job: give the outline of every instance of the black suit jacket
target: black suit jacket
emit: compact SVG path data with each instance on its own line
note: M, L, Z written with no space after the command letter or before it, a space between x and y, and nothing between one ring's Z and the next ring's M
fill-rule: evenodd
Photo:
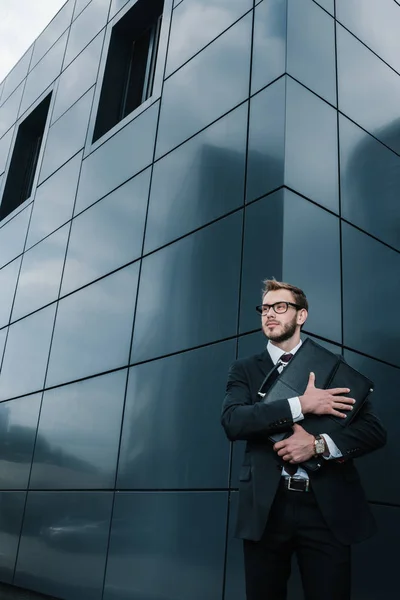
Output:
M230 367L225 398L223 404L221 422L230 441L246 440L247 442L239 479L239 505L236 529L236 537L258 541L262 536L281 475L283 460L273 451L273 445L268 439L268 434L290 430L293 424L290 407L286 398L269 404L260 401L257 392L264 378L274 365L267 350L261 354L235 361ZM375 532L375 523L369 508L353 459L383 446L386 442L386 432L374 412L368 399L348 427L339 427L332 421L332 430L319 432L329 434L342 453L343 458L338 460L323 460L322 466L318 471L309 473L311 485L324 518L334 535L343 543L348 544L368 538Z

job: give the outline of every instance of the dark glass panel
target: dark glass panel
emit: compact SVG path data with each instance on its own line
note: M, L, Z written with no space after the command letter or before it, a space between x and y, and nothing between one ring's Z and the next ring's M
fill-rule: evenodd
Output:
M150 201L146 227L145 252L148 252L239 207L243 203L248 105L243 105L220 120L156 163L153 172Z
M122 493L117 495L114 509L105 587L104 600L124 600L128 597L132 600L171 598L175 600L220 600L222 587L227 501L227 494L222 492L182 493Z
M156 156L161 156L248 98L249 84L251 28L252 24L251 15L247 15L169 78L164 84Z
M79 215L73 220L63 278L61 294L64 295L140 257L142 247L150 178L150 168L131 180Z
M236 213L143 259L135 324L131 362L137 362L226 338L235 334L237 323L242 217L241 213Z
M289 0L288 4L287 41L287 72L307 87L332 104L336 105L336 76L335 53L335 35L334 20L324 11L311 0Z
M287 29L287 0L264 0L255 7L254 24L253 51L252 68L252 76L251 93L253 94L266 85L286 72L286 51Z
M286 82L286 78L282 77L278 81L259 93L251 99L250 110L246 197L247 203L283 185L284 181L285 128Z
M338 169L337 114L333 108L291 78L287 78L286 132L285 139L285 184L314 201L335 212L339 212L338 197Z
M16 492L0 492L0 542L2 550L0 554L0 578L2 582L13 584L14 569L16 560L25 503L25 492Z
M103 372L127 365L128 361L139 266L135 263L61 300L59 304L53 339L46 385L51 386Z
M18 284L11 320L13 321L50 303L57 299L59 293L62 271L64 265L65 255L70 225L66 225L24 254Z
M3 400L41 390L43 387L55 314L55 304L43 309L10 326L0 377L0 400Z
M342 216L346 219L385 242L400 250L400 205L398 201L398 191L400 184L400 157L340 114L340 140L341 196Z
M400 278L394 275L399 273L400 267L400 254L345 223L342 228L343 244L343 309L344 345L400 366L400 350L398 341L400 336L400 324L396 299L400 296Z
M26 489L28 485L35 441L42 393L0 403L0 489Z
M136 366L130 369L127 397L124 419L117 488L141 489L222 488L227 486L229 467L229 446L220 423L220 412L225 390L226 375L230 363L234 360L236 344L234 340L222 344L214 345ZM156 438L153 431L158 431Z
M228 28L246 12L253 7L253 0L191 0L187 3L182 2L174 11L172 19L166 71L167 76L174 71Z
M93 378L74 384L52 389L44 393L30 483L30 489L97 489L114 487L124 397L127 372L123 370L105 376Z
M152 162L159 105L155 104L142 113L86 158L83 163L79 186L75 213L79 212L110 192L140 171L144 169Z
M16 585L60 598L71 598L78 600L97 600L101 597L106 557L113 494L104 492L89 493L81 492L29 492L26 508L14 583Z

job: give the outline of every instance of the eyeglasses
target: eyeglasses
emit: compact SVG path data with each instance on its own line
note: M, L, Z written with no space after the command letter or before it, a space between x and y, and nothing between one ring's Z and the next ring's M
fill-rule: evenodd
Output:
M301 306L291 302L277 302L271 305L267 304L263 304L256 307L257 312L264 316L268 314L270 307L277 314L282 314L287 312L289 306L292 306L298 310L302 308Z

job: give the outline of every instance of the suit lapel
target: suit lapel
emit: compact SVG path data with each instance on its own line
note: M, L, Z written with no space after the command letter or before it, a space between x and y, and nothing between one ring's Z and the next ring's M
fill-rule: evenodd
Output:
M264 377L268 374L273 367L274 365L272 360L267 349L265 351L260 354L256 355L257 363L259 367L263 373Z

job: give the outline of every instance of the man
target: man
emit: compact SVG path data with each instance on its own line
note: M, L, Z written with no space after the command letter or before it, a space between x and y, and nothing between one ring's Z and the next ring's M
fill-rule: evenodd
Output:
M374 533L375 526L353 459L382 447L386 442L386 433L367 400L357 415L347 427L332 428L329 436L323 431L315 437L306 432L301 423L305 416L336 415L345 419L354 402L348 388L323 390L316 388L314 374L310 374L307 389L302 396L264 403L257 393L267 373L279 362L278 372L282 371L301 345L300 331L308 316L308 303L304 292L295 286L273 280L265 280L261 306L256 309L261 313L262 329L269 342L264 353L234 362L230 369L221 420L227 436L232 441L246 439L247 443L239 480L239 504L236 535L244 540L244 556L247 600L285 600L292 553L296 553L306 600L350 600L350 544L366 539ZM301 464L317 454L324 459L320 470L307 472ZM291 429L293 434L282 441L271 443L268 436Z

